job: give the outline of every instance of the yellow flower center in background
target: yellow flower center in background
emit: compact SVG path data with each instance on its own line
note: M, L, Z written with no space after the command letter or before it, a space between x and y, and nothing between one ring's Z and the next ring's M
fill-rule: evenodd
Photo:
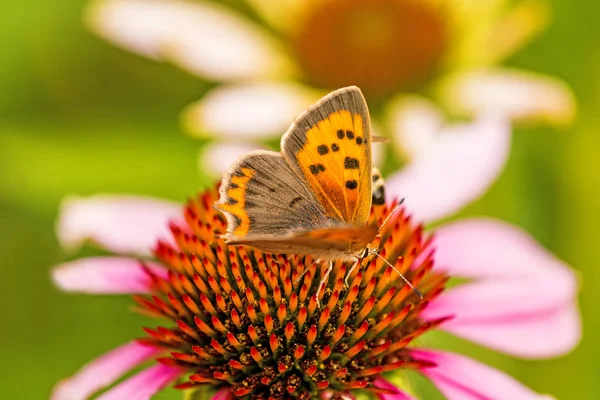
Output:
M380 96L399 90L411 89L420 84L434 73L443 57L446 41L446 28L441 11L426 0L322 0L314 3L308 10L303 21L296 33L294 43L299 61L309 79L315 84L326 87L340 87L353 84L359 86L367 95Z

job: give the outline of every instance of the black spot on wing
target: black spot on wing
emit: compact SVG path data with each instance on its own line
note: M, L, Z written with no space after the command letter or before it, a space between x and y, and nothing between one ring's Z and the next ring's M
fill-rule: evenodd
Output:
M337 136L339 139L343 139L345 137L345 133L344 130L341 129L337 131Z
M339 144L335 143L331 145L331 150L334 152L336 152L340 150Z
M310 172L314 175L316 175L320 172L321 172L325 171L325 167L321 164L312 164L314 165L310 165L309 168Z
M293 207L295 204L302 200L302 197L296 197L289 203L289 207Z
M354 132L353 132L349 130L347 131L346 132L346 137L351 140L355 138Z
M328 153L329 151L329 150L328 146L324 145L319 145L317 148L317 150L320 155L324 155Z
M346 157L344 161L344 168L347 169L358 169L359 167L359 160L355 158L350 157Z
M356 141L357 145L361 145L363 142L363 138L359 136L357 138L356 136Z
M347 180L345 183L346 188L350 189L351 190L356 189L358 186L358 184L356 180Z

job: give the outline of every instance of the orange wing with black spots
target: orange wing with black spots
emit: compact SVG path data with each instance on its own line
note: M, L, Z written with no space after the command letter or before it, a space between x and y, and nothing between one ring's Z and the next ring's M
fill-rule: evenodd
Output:
M356 87L348 87L333 92L322 99L299 117L282 138L282 152L292 167L306 181L320 203L329 215L346 224L357 226L366 225L371 207L372 183L371 129L368 108L360 90Z

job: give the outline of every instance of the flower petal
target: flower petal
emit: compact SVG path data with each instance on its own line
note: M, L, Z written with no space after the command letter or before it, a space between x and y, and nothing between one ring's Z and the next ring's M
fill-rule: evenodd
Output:
M388 110L388 123L394 138L393 142L398 148L400 152L405 154L410 157L414 157L426 150L434 141L438 133L441 131L444 124L444 117L438 107L431 101L423 97L415 95L401 95L392 101L390 108Z
M419 349L411 351L411 355L416 359L437 364L436 366L422 369L421 373L433 382L448 400L480 400L503 399L536 400L548 400L552 397L536 393L502 372L468 358L451 353Z
M414 400L414 398L401 390L393 384L382 377L378 377L373 383L373 387L380 388L390 390L398 392L394 394L377 394L378 398L382 400Z
M75 250L87 240L91 240L102 247L114 253L133 253L146 255L151 253L151 249L159 238L173 244L168 225L169 220L182 221L181 205L171 202L151 198L121 195L96 195L89 197L70 197L65 199L62 204L57 224L57 235L60 245L69 250Z
M508 8L508 11L495 22L488 33L483 39L481 43L484 47L480 49L479 54L485 54L487 63L492 64L500 63L521 49L544 30L549 25L551 18L550 6L546 2L538 0L522 0Z
M158 60L169 60L198 75L217 80L257 78L283 73L289 71L289 65L283 54L275 49L274 38L249 20L235 13L230 9L215 2L175 0L96 0L88 10L86 18L91 29L104 38L133 52Z
M300 85L285 83L257 83L219 87L211 91L198 102L191 105L184 114L184 122L189 131L195 136L202 137L209 135L219 138L253 140L259 140L281 136L295 118L319 97L318 93L311 91L307 88Z
M485 219L473 219L442 226L436 233L432 246L436 248L436 268L453 276L481 279L475 282L461 285L446 292L432 302L424 312L422 317L431 320L450 315L456 316L439 327L456 335L512 355L529 358L552 357L565 354L573 349L581 339L581 323L576 304L577 282L573 272L561 261L545 250L523 231L506 223Z
M550 8L547 3L539 0L522 0L510 3L505 0L494 0L476 1L466 0L468 1L452 2L450 10L455 17L454 26L460 27L455 43L449 58L449 67L456 69L477 66L498 64L519 50L546 28L550 21Z
M576 112L576 103L574 95L569 87L565 83L550 77L516 70L500 69L481 69L453 75L443 81L438 88L438 96L443 104L452 112L463 115L476 115L483 112L491 112L506 116L512 120L528 122L533 121L540 121L557 125L568 125L574 120Z
M458 312L457 318L444 323L440 328L455 335L498 351L518 357L530 359L559 357L566 354L573 350L581 340L582 331L580 314L576 305L573 303L562 307L525 315L499 316L497 320L493 320L493 314L479 320L463 320ZM423 315L427 319L432 315ZM506 307L512 307L509 303Z
M148 400L156 393L175 380L182 375L182 370L178 368L164 365L156 365L146 369L116 386L97 398L97 400Z
M263 148L263 147L251 144L241 142L239 143L223 143L217 142L215 143L206 144L199 153L198 165L201 172L211 177L220 177L225 172L229 170L240 157L250 152Z
M115 349L97 358L80 369L76 374L69 378L58 383L54 389L50 400L78 400L90 397L93 393L102 388L111 384L118 379L129 370L161 353L162 349L134 342L130 342Z
M52 275L55 284L61 289L66 291L91 293L96 294L120 294L149 293L152 286L152 278L149 272L163 279L167 279L167 270L159 265L151 262L142 261L131 258L109 257L87 257L63 264L54 269Z
M312 6L303 0L246 0L261 16L266 21L272 26L285 33L290 33L293 29L300 18L297 17L302 13L304 8Z
M212 399L210 400L229 400L233 398L233 396L230 388L224 388L220 390L212 397Z
M436 270L445 271L448 275L469 278L486 279L511 278L518 281L525 277L536 278L550 273L558 278L555 283L562 281L571 285L573 281L572 273L565 264L539 245L533 238L520 228L502 221L486 218L472 218L447 224L436 229L435 235L432 247L436 248L435 259Z
M510 150L510 128L504 119L487 116L467 125L452 126L439 133L436 139L401 171L387 179L386 191L390 197L404 198L407 209L414 215L417 220L429 222L450 215L481 196L497 177L505 165Z

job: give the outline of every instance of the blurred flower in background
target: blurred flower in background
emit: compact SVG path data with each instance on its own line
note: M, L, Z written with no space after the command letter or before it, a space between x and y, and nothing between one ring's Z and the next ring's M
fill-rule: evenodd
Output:
M445 116L468 118L483 114L502 115L516 122L542 122L564 126L573 120L576 110L573 94L564 83L551 77L498 66L543 30L549 21L549 8L542 0L472 0L468 1L434 0L324 0L312 1L290 0L248 0L236 3L235 9L217 1L153 0L95 0L86 11L88 25L102 37L135 53L160 61L169 61L194 74L218 84L196 103L189 106L183 115L184 125L193 136L214 139L202 149L199 160L201 170L217 176L241 154L265 145L265 141L279 137L296 115L329 90L348 85L360 86L371 105L375 132L391 136L395 154L391 164L416 162L441 141L454 146L469 145L466 141L433 134Z
M396 373L411 370L426 376L449 400L482 399L548 400L502 372L459 354L425 348L421 336L433 330L444 330L474 342L514 356L531 359L554 357L570 352L581 339L581 322L576 302L577 282L571 269L515 226L490 219L470 219L447 224L431 234L402 211L396 213L373 244L424 293L422 300L383 263L371 255L350 277L350 287L344 287L345 266L339 262L321 292L322 308L317 307L316 293L321 270L310 257L274 255L238 246L227 247L221 237L227 223L212 207L219 193L209 189L183 207L146 198L93 197L65 202L58 226L58 237L67 247L90 239L120 256L88 257L65 263L54 270L53 279L62 290L95 294L133 294L140 312L167 321L169 325L144 329L148 336L119 347L85 365L75 375L57 384L52 400L81 400L108 386L99 400L147 399L170 383L181 382L180 388L201 390L196 399L268 398L332 398L364 389L374 391L382 400L411 400L409 382ZM370 220L382 222L393 205L374 206ZM156 358L158 362L113 386L122 376ZM469 280L444 292L448 276ZM155 258L141 262L139 255L147 255L151 245ZM205 388L222 389L212 397Z

